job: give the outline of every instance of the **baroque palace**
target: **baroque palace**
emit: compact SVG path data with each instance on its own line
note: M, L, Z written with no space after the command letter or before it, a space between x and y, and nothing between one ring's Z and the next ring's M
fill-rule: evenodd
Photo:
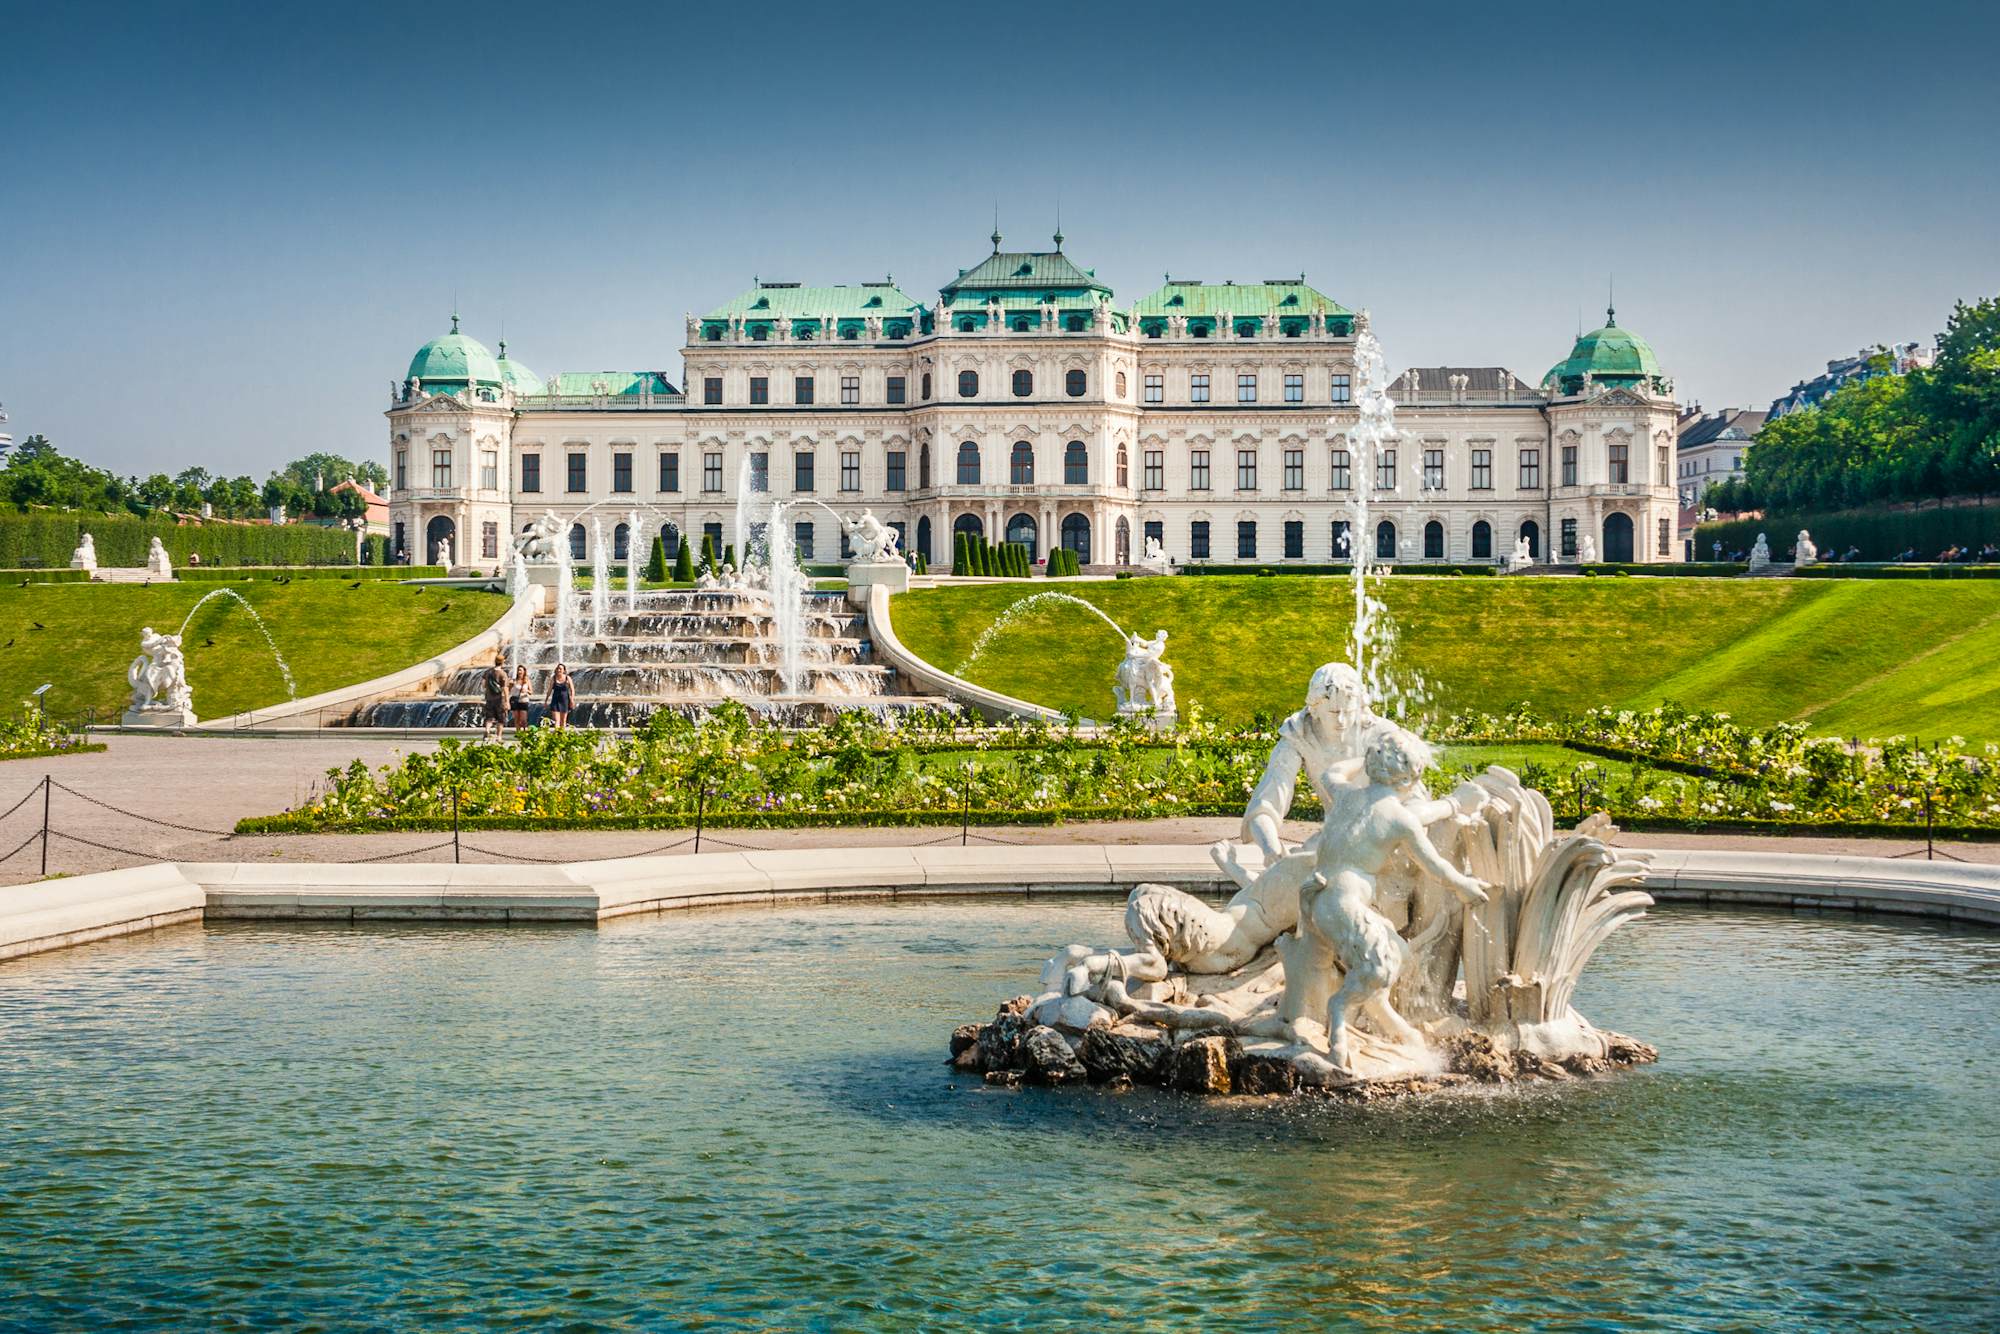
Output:
M1498 562L1523 538L1540 561L1677 561L1673 388L1644 340L1608 319L1536 382L1492 366L1407 369L1392 386L1402 438L1369 478L1359 475L1343 430L1353 418L1353 340L1364 319L1298 278L1249 283L1173 280L1128 307L1063 251L1005 252L996 230L992 253L921 303L889 281L818 287L762 281L733 301L687 321L683 388L662 371L567 372L544 379L453 328L418 350L390 403L392 544L401 559L435 559L446 541L457 565L500 565L513 535L548 510L571 522L571 555L584 562L600 520L613 560L626 560L636 518L639 559L658 533L672 555L685 535L726 540L740 478L779 497L812 495L846 518L871 509L935 566L950 561L955 530L1026 544L1039 560L1057 543L1105 569L1136 562L1150 536L1174 562L1275 566L1345 561L1351 488L1371 485L1371 550L1390 562ZM826 511L796 520L797 547L807 560L833 561L844 538Z

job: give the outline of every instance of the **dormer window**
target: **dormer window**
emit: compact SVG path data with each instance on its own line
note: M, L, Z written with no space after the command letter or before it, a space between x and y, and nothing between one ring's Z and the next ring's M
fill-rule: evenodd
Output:
M760 296L753 305L752 309L769 309L769 302L768 298Z

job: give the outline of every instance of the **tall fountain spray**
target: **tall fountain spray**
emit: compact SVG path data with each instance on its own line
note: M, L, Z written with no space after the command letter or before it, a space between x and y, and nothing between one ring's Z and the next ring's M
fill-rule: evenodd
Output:
M783 520L784 503L774 501L770 508L765 539L769 565L766 585L772 608L773 633L778 645L780 677L784 693L793 696L802 692L803 661L806 609L805 595L807 581L798 559L792 531Z
M511 600L518 604L527 593L529 582L525 556L520 546L516 544L511 550L509 592ZM514 633L509 639L510 669L518 669L522 664L522 643L526 636L522 633Z
M568 640L574 608L573 570L570 543L566 534L553 543L556 572L556 586L554 626L557 663L566 663L568 659Z
M1370 588L1374 537L1369 523L1372 491L1381 483L1378 468L1384 447L1391 447L1398 438L1394 404L1387 391L1390 383L1382 353L1363 312L1359 321L1354 356L1358 417L1351 428L1335 420L1333 430L1347 432L1352 453L1355 484L1350 492L1348 544L1351 557L1354 606L1350 657L1371 702L1388 716L1404 720L1423 705L1426 691L1420 678L1397 673L1390 664L1396 633L1383 604ZM1402 489L1399 476L1391 489Z
M628 536L626 562L626 609L629 614L637 611L641 565L640 546L640 525L637 510L627 514Z
M604 616L607 602L611 594L608 547L605 543L602 516L593 516L591 538L593 546L592 559L592 590L590 603L592 615L592 638L602 640L604 633Z

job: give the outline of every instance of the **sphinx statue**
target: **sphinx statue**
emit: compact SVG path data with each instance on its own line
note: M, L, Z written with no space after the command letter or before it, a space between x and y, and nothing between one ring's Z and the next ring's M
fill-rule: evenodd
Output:
M72 556L70 567L94 575L99 567L92 534L83 532Z
M158 536L153 536L150 541L147 564L148 573L154 578L167 579L173 578L173 571L170 558Z

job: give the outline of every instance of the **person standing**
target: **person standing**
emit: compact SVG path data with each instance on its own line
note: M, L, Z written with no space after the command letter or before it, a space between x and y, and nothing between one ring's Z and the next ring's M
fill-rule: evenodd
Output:
M574 689L566 665L558 664L554 671L547 708L548 713L558 730L566 730L569 715L574 705Z
M496 739L503 738L507 711L509 682L502 655L496 653L494 660L482 677L484 701L484 728Z
M512 682L510 703L514 727L518 731L527 729L532 693L529 675L525 665L517 665Z

